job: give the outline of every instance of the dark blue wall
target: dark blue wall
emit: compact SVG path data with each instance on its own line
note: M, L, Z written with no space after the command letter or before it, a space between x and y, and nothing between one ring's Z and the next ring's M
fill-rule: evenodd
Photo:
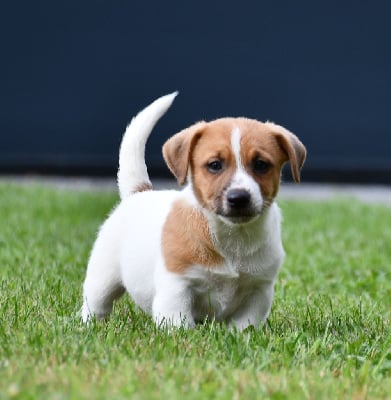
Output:
M0 66L0 171L29 171L75 173L115 173L120 138L131 116L155 98L174 90L181 91L173 107L157 127L148 145L148 161L154 174L165 170L160 152L161 145L167 137L198 120L226 116L246 116L278 122L296 133L308 147L309 155L303 178L318 180L381 180L391 182L391 136L389 118L391 111L391 3L387 1L293 2L231 1L159 1L91 0L58 2L47 1L15 1L2 4L0 12L1 61Z

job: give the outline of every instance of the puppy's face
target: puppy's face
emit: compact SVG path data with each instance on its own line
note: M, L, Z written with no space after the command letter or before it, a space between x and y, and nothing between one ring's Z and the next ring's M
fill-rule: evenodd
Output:
M166 142L163 148L163 153L168 166L182 185L188 175L191 179L194 192L197 199L202 206L230 223L246 223L260 215L272 202L278 191L282 166L286 161L290 160L294 179L299 182L301 168L304 162L306 154L305 148L296 136L280 126L270 123L263 123L253 120L242 118L224 118L207 123L203 122L198 123L174 136Z

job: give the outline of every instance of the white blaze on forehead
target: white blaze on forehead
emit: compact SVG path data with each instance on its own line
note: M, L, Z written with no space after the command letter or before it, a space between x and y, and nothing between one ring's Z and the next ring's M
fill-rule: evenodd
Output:
M236 163L238 168L242 168L241 153L241 147L240 143L241 137L241 132L239 128L235 127L232 132L231 135L231 144L233 153L235 157Z
M250 177L248 175L245 171L242 161L241 154L241 143L240 145L241 137L241 131L238 126L233 128L231 135L231 145L233 154L235 158L236 164L236 171L231 182L230 187L241 187L246 188L248 185L248 181Z

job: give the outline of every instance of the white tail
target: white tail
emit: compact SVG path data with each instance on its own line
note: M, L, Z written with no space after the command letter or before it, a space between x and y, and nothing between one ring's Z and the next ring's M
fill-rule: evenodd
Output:
M156 100L136 115L128 126L124 134L120 148L119 159L119 167L117 177L117 181L121 199L123 199L136 192L152 187L148 174L145 162L145 148L146 142L153 128L159 119L161 118L171 105L178 92L161 97Z

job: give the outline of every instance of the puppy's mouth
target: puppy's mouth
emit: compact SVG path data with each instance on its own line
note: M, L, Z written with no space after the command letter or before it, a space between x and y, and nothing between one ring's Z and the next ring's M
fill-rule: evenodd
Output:
M242 215L240 216L234 215L218 214L226 220L233 224L245 224L250 222L257 218L259 215L260 214L250 215Z

